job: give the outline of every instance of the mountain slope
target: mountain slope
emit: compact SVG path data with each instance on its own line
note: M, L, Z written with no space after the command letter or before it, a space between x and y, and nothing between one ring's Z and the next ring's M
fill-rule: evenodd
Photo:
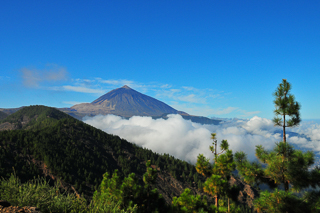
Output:
M5 113L4 112L0 111L0 120L1 120L7 117L9 115Z
M150 159L153 168L157 168L159 172L155 186L163 196L167 203L170 204L174 196L179 196L185 188L190 188L194 194L202 194L198 189L202 185L203 179L196 171L194 166L184 161L179 160L167 154L161 155L154 153L150 150L139 147L122 139L117 136L111 135L82 122L53 108L42 106L32 106L24 108L8 117L8 121L21 122L21 118L31 118L28 124L17 130L5 131L0 131L0 177L8 178L13 171L24 181L30 180L35 176L42 176L51 181L60 180L63 188L68 191L72 191L78 194L84 193L85 196L90 199L94 191L102 181L102 175L106 172L112 174L115 169L119 170L119 174L122 178L130 173L134 172L142 185L142 177L146 170L145 162ZM242 202L252 201L256 193L246 193L241 194ZM250 187L245 185L247 191L255 191Z
M33 118L35 122L27 127L9 131L0 131L0 177L7 177L12 173L14 168L15 172L21 179L25 181L39 175L52 180L61 179L65 188L78 193L85 193L85 195L90 197L95 189L100 183L103 175L106 171L112 174L115 169L119 170L120 176L123 177L134 171L142 183L142 176L146 169L145 162L150 159L154 168L159 168L159 180L156 185L160 192L169 204L173 196L179 196L183 189L187 187L191 187L195 193L199 193L196 186L200 180L200 176L196 172L194 166L185 162L168 155L159 155L130 143L116 136L110 135L104 132L71 117L53 108L41 106L31 106L12 114L9 120L20 122L21 117ZM188 171L188 176L181 176L185 170ZM46 126L39 127L42 123L51 123ZM53 118L47 115L54 115ZM43 120L38 118L45 117ZM193 186L189 186L194 182ZM35 113L37 110L39 114Z
M142 116L159 116L163 114L176 114L180 112L177 110L158 100L151 97L138 92L134 90L127 86L120 87L122 88L115 89L100 97L91 103L85 103L76 105L70 108L80 113L91 115L104 114L112 114L119 115L125 117L130 117L135 115Z
M17 108L0 108L0 111L5 113L9 115L14 113L23 108L24 106Z

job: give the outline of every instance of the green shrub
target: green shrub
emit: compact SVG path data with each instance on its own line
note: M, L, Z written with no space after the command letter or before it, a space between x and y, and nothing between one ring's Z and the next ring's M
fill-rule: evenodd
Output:
M86 212L87 209L86 204L86 200L83 198L79 198L74 194L61 193L57 182L54 186L50 186L48 182L43 178L38 178L26 183L23 183L14 175L12 173L9 179L2 179L0 186L0 195L1 199L9 201L11 205L18 206L34 206L39 208L41 212L45 213L50 212Z

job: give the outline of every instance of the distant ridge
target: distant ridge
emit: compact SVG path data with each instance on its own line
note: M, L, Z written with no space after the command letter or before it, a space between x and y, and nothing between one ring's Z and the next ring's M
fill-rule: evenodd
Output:
M109 92L90 103L84 103L75 105L71 107L71 110L75 111L78 113L94 116L92 115L105 114L112 114L121 116L125 117L140 116L160 116L164 114L183 114L187 115L187 113L181 112L158 100L149 96L143 94L133 89L126 85L123 86L123 87L115 89Z
M1 120L7 117L9 115L5 113L4 112L0 111L0 120Z
M64 113L54 108L40 105L33 105L35 106L24 107L12 114L7 116L4 119L0 120L0 131L3 130L7 130L28 129L41 129L54 124L55 122L64 118L72 118L71 116Z

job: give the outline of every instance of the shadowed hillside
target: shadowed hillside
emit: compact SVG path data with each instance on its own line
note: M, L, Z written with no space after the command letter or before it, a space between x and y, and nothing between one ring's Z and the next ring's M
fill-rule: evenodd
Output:
M0 131L0 177L8 178L13 171L23 182L31 179L35 176L42 176L52 181L59 180L63 181L61 187L70 192L74 192L78 194L84 193L87 198L90 198L101 182L103 174L107 171L110 175L117 169L121 178L126 176L131 173L135 173L138 178L140 183L143 184L142 177L146 170L145 162L150 160L153 168L158 169L158 175L154 187L158 188L160 194L162 194L167 203L170 204L174 196L179 196L185 188L190 188L194 194L202 194L197 188L202 188L203 179L196 171L194 166L186 162L175 158L167 154L161 155L154 153L150 150L139 147L122 139L117 136L111 135L99 130L53 108L42 106L32 106L26 107L8 117L2 122L11 124L15 127L14 130L8 130ZM254 193L243 193L241 200L252 200Z
M5 113L4 112L0 111L0 120L1 120L7 117L9 115Z
M110 135L71 117L53 108L41 106L26 107L8 117L2 122L12 124L16 130L6 131L0 131L1 163L0 176L8 178L13 169L22 180L32 179L33 176L41 175L54 180L58 178L63 180L66 188L70 190L74 189L77 193L84 193L88 196L91 196L94 190L100 183L103 175L107 170L111 175L115 169L119 170L122 177L134 172L141 179L146 169L145 162L150 159L153 165L160 170L159 176L161 184L157 187L169 203L173 196L178 196L182 191L186 187L190 184L194 186L194 192L198 192L196 188L201 177L196 173L194 166L185 162L168 155L159 155L130 143L116 136Z

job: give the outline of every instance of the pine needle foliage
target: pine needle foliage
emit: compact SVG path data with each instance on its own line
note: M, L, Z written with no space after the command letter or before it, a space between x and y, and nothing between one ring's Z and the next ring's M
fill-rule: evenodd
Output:
M294 100L294 96L290 92L291 86L284 78L274 94L276 98L274 102L276 107L275 112L276 117L273 119L275 126L283 126L283 141L275 143L273 150L269 151L260 145L256 146L256 156L259 162L248 162L245 152L239 152L235 153L235 162L238 170L244 181L250 184L259 186L262 183L267 183L271 189L276 189L272 192L262 192L260 197L255 200L255 209L259 212L310 212L312 208L317 210L317 204L318 200L314 198L312 193L304 198L297 197L293 192L298 192L309 187L315 188L320 186L320 168L309 169L314 163L314 153L310 151L304 153L300 150L296 150L286 141L285 128L295 126L300 123L300 105ZM280 190L283 186L284 191ZM289 119L285 120L288 115Z
M300 113L299 111L301 107L299 103L295 101L295 99L294 95L290 94L291 86L291 84L285 79L284 78L274 93L275 98L274 102L275 106L275 111L274 109L275 116L273 120L275 126L279 126L283 127L283 141L286 142L286 138L285 129L287 127L293 127L299 125L300 121L301 121L300 117ZM286 119L286 115L287 117L288 115L287 120Z
M214 212L216 206L212 206L208 205L207 198L206 196L201 197L200 195L193 195L190 189L186 188L182 194L178 197L174 197L172 203L172 212L181 213L203 213Z
M218 145L215 133L211 133L211 138L213 141L213 145L209 147L214 155L213 164L210 164L209 159L202 154L199 155L196 165L196 169L198 173L207 178L203 186L203 191L215 197L215 205L218 212L219 209L219 200L221 196L230 196L230 191L232 187L229 183L229 181L231 174L235 169L235 163L234 163L232 150L229 150L229 145L227 140L222 140L220 144L220 154L217 148Z

